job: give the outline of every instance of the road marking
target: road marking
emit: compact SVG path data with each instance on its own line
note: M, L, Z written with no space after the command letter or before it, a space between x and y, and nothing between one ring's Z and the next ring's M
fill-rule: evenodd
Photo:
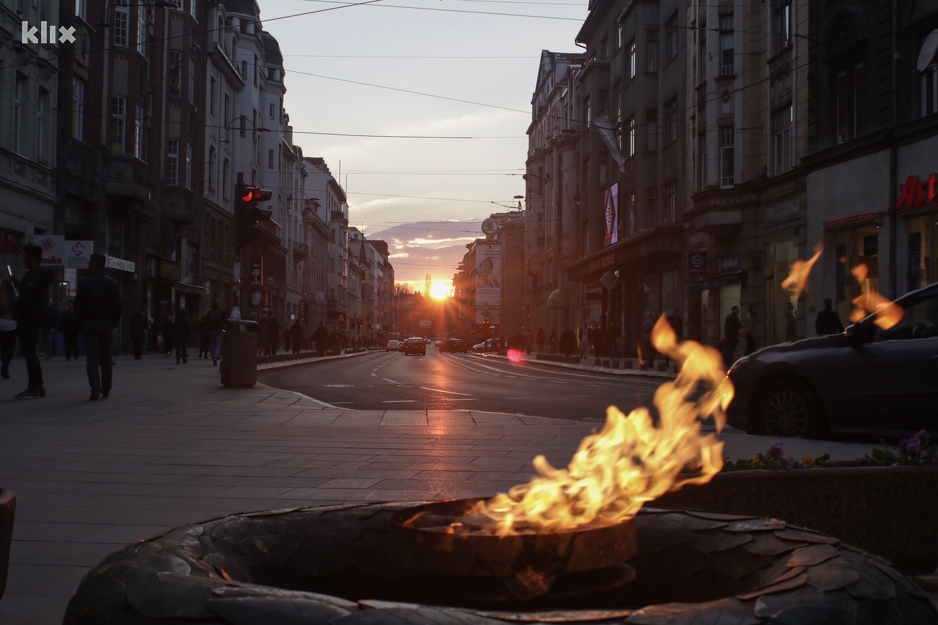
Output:
M417 403L417 400L413 400L412 399L408 400L384 400L380 403Z
M462 393L437 389L426 387L419 387L420 389L436 392L456 395L460 395L468 397L471 397L471 394Z
M398 384L400 383L396 381L391 379L386 378L382 378L383 380L393 384Z
M346 384L326 384L322 386L325 388L347 388L354 387L354 385Z

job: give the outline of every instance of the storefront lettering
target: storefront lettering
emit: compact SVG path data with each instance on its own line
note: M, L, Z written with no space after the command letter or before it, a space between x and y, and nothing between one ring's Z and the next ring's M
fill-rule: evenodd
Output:
M615 258L613 254L608 254L590 262L588 270L591 273L615 264Z
M916 176L909 176L906 182L899 187L899 197L896 202L896 209L911 208L935 203L938 198L938 193L936 193L936 182L938 182L938 174L933 173L926 179L920 179Z

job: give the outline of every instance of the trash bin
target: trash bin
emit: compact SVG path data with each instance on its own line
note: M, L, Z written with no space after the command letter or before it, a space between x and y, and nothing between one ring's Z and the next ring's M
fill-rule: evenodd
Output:
M257 377L256 372L257 365L258 331L258 325L256 321L242 320L227 320L223 334L220 367L221 383L228 388L249 388L255 386Z

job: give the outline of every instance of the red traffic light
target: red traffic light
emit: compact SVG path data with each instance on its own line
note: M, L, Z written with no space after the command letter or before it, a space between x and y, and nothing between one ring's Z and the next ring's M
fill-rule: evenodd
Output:
M260 201L262 194L262 189L255 187L245 187L242 189L241 202L248 203Z

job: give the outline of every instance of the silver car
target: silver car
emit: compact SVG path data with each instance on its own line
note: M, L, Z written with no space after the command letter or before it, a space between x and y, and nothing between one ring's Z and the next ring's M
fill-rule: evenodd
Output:
M885 330L875 323L885 309L873 314L850 326L841 334L822 336L766 347L740 359L731 368L728 375L735 387L735 396L727 411L729 424L755 434L797 437L822 437L831 431L848 430L905 435L921 429L938 432L938 282L900 297L896 302L902 309L901 320Z

